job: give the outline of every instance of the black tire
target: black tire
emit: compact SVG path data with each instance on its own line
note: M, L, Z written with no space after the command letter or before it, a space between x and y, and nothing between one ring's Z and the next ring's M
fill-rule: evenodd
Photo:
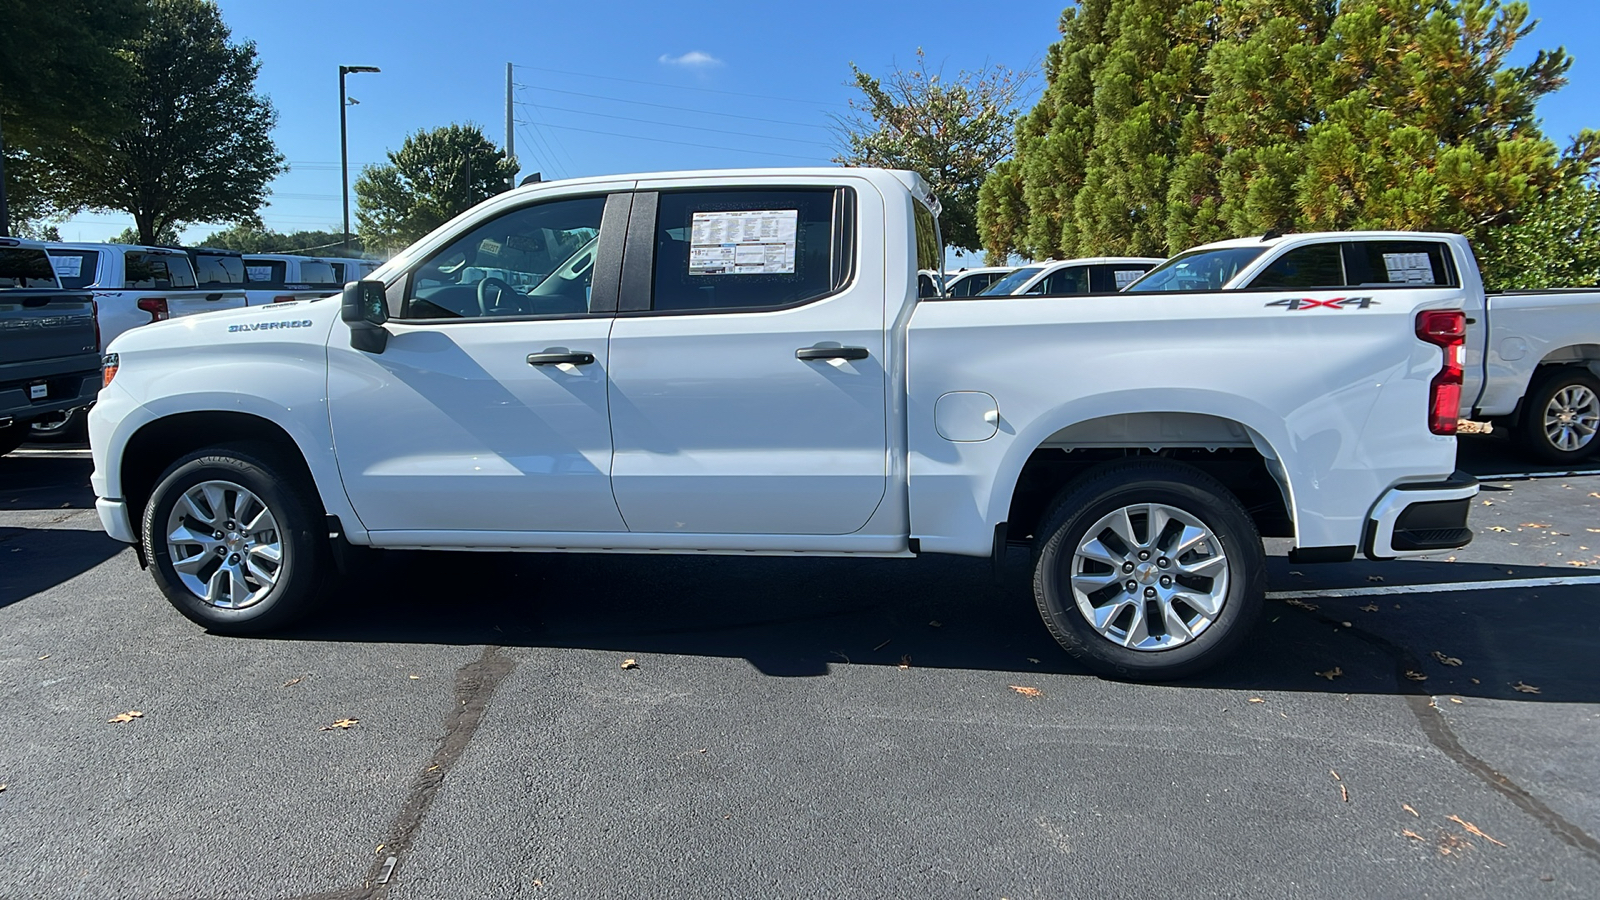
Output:
M284 627L303 616L312 607L331 568L325 519L313 489L297 471L257 447L222 446L204 449L178 460L160 478L143 512L141 540L158 588L181 614L213 632L238 635L267 633ZM282 560L266 593L243 608L225 608L211 603L186 586L175 567L167 538L169 516L187 491L209 481L229 482L253 494L270 510L278 525L276 530Z
M4 456L17 448L28 439L29 426L25 424L13 424L0 429L0 456Z
M1590 433L1577 448L1568 451L1552 441L1546 427L1546 414L1557 395L1572 388L1586 389L1591 397L1600 397L1600 381L1587 368L1580 366L1554 366L1536 377L1524 398L1522 413L1515 434L1518 443L1527 454L1543 462L1559 465L1578 463L1593 456L1600 448L1600 434Z
M1088 473L1057 497L1037 534L1033 592L1043 620L1056 640L1077 660L1103 676L1138 681L1161 681L1188 677L1216 664L1237 648L1260 617L1265 593L1265 561L1261 538L1251 518L1230 491L1212 477L1193 467L1165 460L1144 460L1108 464ZM1093 526L1119 509L1142 504L1160 504L1185 514L1210 530L1220 544L1227 580L1225 585L1187 575L1179 587L1206 585L1217 589L1222 599L1215 617L1200 625L1198 607L1187 607L1181 598L1163 608L1193 615L1187 622L1196 632L1186 640L1159 622L1150 638L1173 643L1164 649L1131 649L1100 633L1080 608L1071 583L1075 554ZM1144 599L1148 590L1167 590L1170 584L1160 581L1162 571L1179 575L1177 568L1143 570L1124 576L1119 568L1093 563L1079 565L1120 573L1102 590L1085 594L1091 608L1105 608L1115 603L1127 606L1107 623L1113 628L1126 616L1125 634L1135 634L1134 619L1141 614L1154 623L1158 600ZM1139 584L1147 576L1152 582L1136 590L1137 600L1121 596L1127 583ZM1199 551L1209 549L1203 542L1175 561L1200 559ZM1170 536L1154 542L1155 548L1175 546L1176 537ZM1152 566L1164 556L1153 549ZM1124 548L1137 559L1137 546ZM1146 518L1144 536L1150 537Z

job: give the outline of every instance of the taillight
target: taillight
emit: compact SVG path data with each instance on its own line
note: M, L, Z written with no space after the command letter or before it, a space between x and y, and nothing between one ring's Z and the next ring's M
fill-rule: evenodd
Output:
M106 387L110 385L118 372L119 366L119 354L111 353L103 355L102 364L102 387Z
M151 323L169 319L168 301L164 298L144 298L137 301L137 307L151 315Z
M294 302L298 298L292 295L280 295L273 298L272 302L277 303Z
M1441 347L1443 351L1443 368L1430 382L1428 423L1431 433L1443 435L1455 435L1460 414L1461 391L1464 373L1462 355L1465 342L1465 314L1459 310L1428 310L1418 314L1415 333L1423 341Z

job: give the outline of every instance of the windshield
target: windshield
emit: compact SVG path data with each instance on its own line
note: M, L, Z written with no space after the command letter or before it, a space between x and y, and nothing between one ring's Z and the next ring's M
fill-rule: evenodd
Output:
M982 292L980 296L1010 295L1024 284L1042 271L1044 267L1027 267L1018 270L998 281Z
M1127 292L1202 291L1222 289L1238 272L1265 252L1266 247L1232 247L1219 249L1194 251L1177 256L1152 270L1144 277L1125 288Z

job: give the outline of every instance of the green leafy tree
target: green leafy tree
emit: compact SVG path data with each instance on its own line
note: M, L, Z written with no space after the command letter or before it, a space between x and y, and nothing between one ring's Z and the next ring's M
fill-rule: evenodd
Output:
M358 202L357 220L359 233L366 247L396 249L409 245L463 211L504 190L517 166L474 125L454 125L419 131L407 137L399 150L388 152L388 164L366 166L354 186Z
M80 208L57 174L53 160L63 152L108 138L126 120L125 88L132 68L126 45L139 33L149 14L147 0L51 0L47 2L0 1L0 206L19 227L39 218ZM4 215L0 215L0 234L4 232Z
M132 70L127 90L133 120L102 146L70 155L61 166L63 176L87 207L131 213L141 243L152 243L160 233L194 222L258 222L269 182L286 168L269 134L277 116L268 98L254 92L260 65L253 42L234 43L215 3L208 0L152 0L150 22L130 46Z
M174 226L167 226L153 235L153 240L144 240L134 227L130 227L107 239L107 243L138 245L169 246L178 245L181 241L181 234L178 228Z
M885 80L873 77L851 63L854 81L862 96L851 101L852 114L836 120L845 147L833 160L844 165L875 166L913 170L926 178L943 206L940 230L946 245L972 251L981 248L977 227L978 192L987 174L1012 153L1019 98L1030 78L998 66L972 73L963 71L951 79L928 69L925 54L919 47L915 67L893 70Z
M1481 243L1590 169L1600 157L1600 135L1585 132L1563 153L1538 130L1536 101L1563 86L1571 60L1561 51L1541 51L1524 67L1507 64L1514 49L1532 30L1526 3L1495 0L1228 0L1219 4L1158 0L1084 0L1061 17L1062 39L1048 51L1044 97L1018 127L1016 158L996 169L980 194L980 227L990 255L1075 256L1120 252L1163 255L1202 241L1266 231L1383 228L1457 230Z
M1525 209L1519 221L1507 227L1491 231L1477 247L1486 283L1491 290L1536 289L1600 285L1600 190L1589 180L1577 180L1567 183Z
M195 246L236 250L246 253L275 253L294 252L302 255L340 257L346 255L340 233L336 230L305 230L283 233L251 225L240 225L211 233L198 241ZM358 240L351 240L351 253L360 256L362 248Z

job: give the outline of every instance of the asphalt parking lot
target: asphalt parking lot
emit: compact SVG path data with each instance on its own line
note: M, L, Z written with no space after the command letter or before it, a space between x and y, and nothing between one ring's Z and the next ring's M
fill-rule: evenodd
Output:
M1019 552L1002 587L991 584L988 561L933 557L906 561L392 554L343 589L336 605L299 631L270 640L212 637L172 612L127 550L98 531L84 452L28 450L0 462L0 898L882 897L1595 897L1600 880L1600 474L1553 474L1516 460L1496 438L1463 439L1462 466L1486 478L1468 549L1416 562L1296 566L1272 556L1268 612L1248 649L1224 668L1184 684L1149 686L1102 681L1074 666L1037 621Z

